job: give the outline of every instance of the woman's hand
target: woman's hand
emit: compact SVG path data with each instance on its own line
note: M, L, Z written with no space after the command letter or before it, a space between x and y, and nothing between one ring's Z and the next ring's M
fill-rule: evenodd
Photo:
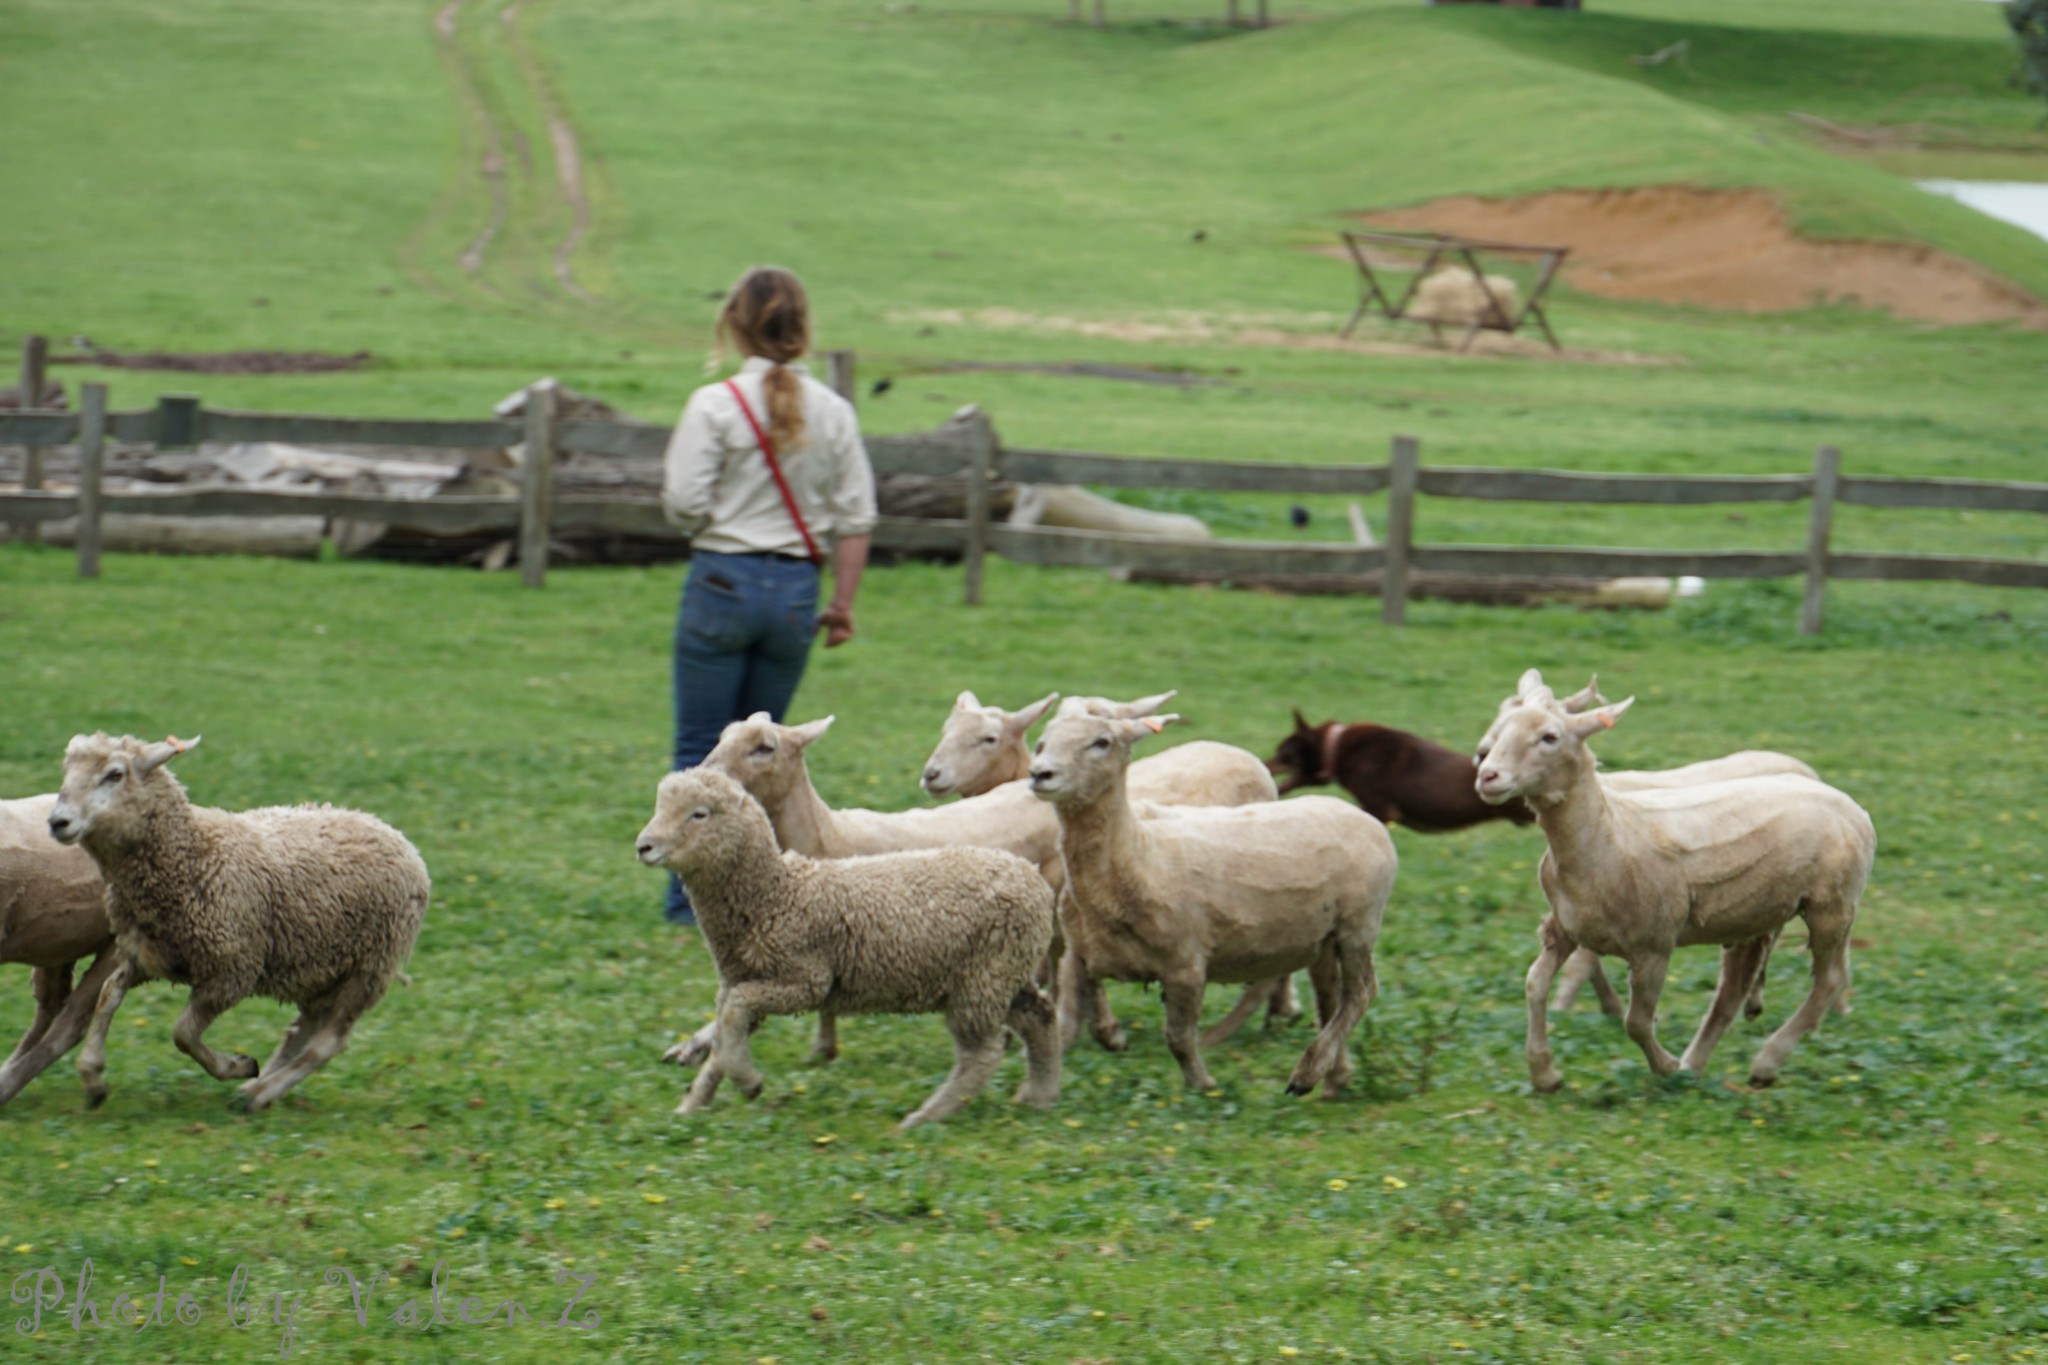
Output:
M826 630L826 648L835 648L849 641L857 633L851 606L842 606L835 603L820 612L817 619L818 628Z

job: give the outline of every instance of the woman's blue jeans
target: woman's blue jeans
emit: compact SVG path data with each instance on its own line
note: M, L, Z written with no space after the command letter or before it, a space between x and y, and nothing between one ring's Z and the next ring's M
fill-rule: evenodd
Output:
M763 710L780 723L802 677L816 627L820 575L814 564L772 556L733 555L702 551L694 553L679 607L674 645L674 769L698 765L715 747L726 724ZM691 924L695 917L679 880L671 876L666 906L668 920Z

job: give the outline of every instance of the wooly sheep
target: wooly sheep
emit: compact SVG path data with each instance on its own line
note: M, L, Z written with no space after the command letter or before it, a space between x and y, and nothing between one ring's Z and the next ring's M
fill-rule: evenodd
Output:
M105 909L105 888L87 853L57 844L49 833L48 816L57 799L55 793L0 802L0 964L17 963L31 967L36 1009L28 1029L0 1071L0 1105L12 1099L23 1087L83 1039L103 982L114 968L113 937ZM97 956L74 992L72 975L79 961Z
M923 788L934 797L953 792L972 798L1028 776L1031 757L1025 734L1059 696L1056 692L1016 713L982 704L970 690L960 693L923 772ZM1145 819L1169 813L1146 807L1148 802L1161 807L1232 806L1277 800L1279 792L1265 764L1245 749L1212 741L1194 740L1132 762L1127 789ZM1203 1046L1214 1046L1230 1037L1263 1003L1271 1020L1291 1022L1302 1014L1291 978L1249 987L1229 1013L1203 1033ZM1128 719L1154 714L1176 694L1172 691L1121 703L1102 697L1069 697L1060 702L1060 715L1083 713ZM1079 1012L1062 1014L1066 1021L1089 1017L1093 1034L1109 1050L1122 1050L1125 1038L1095 980L1083 980L1080 987L1087 993Z
M1465 267L1445 267L1429 274L1418 283L1402 315L1408 320L1426 322L1440 340L1443 326L1506 329L1519 308L1519 289L1512 277L1495 274L1480 275Z
M1780 774L1668 789L1619 792L1600 782L1587 740L1615 724L1634 699L1573 713L1559 704L1533 668L1518 684L1520 703L1498 721L1475 783L1482 798L1497 803L1521 798L1531 806L1549 844L1538 871L1551 911L1540 928L1541 952L1526 977L1527 1062L1535 1089L1552 1092L1563 1082L1549 1051L1544 1003L1561 962L1580 946L1627 961L1631 983L1626 1027L1656 1073L1702 1069L1744 1000L1774 936L1795 916L1807 921L1814 982L1804 1002L1764 1045L1751 1065L1751 1085L1772 1084L1787 1057L1847 984L1850 929L1874 858L1875 836L1869 816L1849 797L1811 778ZM1684 1056L1672 1057L1655 1038L1655 1014L1671 955L1678 947L1706 943L1723 948L1719 990Z
M1345 1043L1377 992L1372 953L1396 872L1396 852L1383 824L1347 803L1326 796L1230 808L1190 808L1154 821L1137 819L1126 794L1132 745L1177 717L1115 718L1076 713L1048 724L1034 752L1031 789L1057 811L1068 877L1064 916L1069 955L1063 967L1062 1012L1072 1009L1075 994L1063 987L1078 976L1159 983L1166 1010L1166 1037L1188 1087L1204 1091L1215 1084L1202 1060L1197 1026L1202 994L1209 981L1265 982L1307 966L1316 991L1320 1031L1293 1070L1289 1093L1304 1094L1320 1083L1331 1094L1347 1083L1353 1071Z
M58 842L84 847L107 885L107 911L119 960L103 987L79 1068L92 1104L104 1099L104 1048L107 1029L128 988L153 979L190 985L191 997L173 1032L174 1043L216 1079L243 1081L234 1103L253 1111L267 1107L343 1050L358 1019L380 999L414 947L431 892L428 872L417 851L399 832L369 814L327 806L270 807L237 813L194 805L164 764L198 741L150 743L98 734L73 738L66 752L63 784L47 823ZM203 1042L216 1017L250 995L276 999L299 1007L299 1016L263 1067L246 1055L221 1056Z
M1001 1061L1006 1024L1025 1040L1027 1075L1016 1101L1042 1107L1058 1098L1060 1058L1052 1010L1032 978L1053 934L1054 893L1029 862L1009 853L969 846L823 861L780 850L764 809L724 772L699 767L671 774L659 784L655 815L637 838L639 860L674 871L687 888L720 977L713 1051L687 1092L678 1112L703 1110L727 1075L750 1100L759 1094L763 1080L751 1057L748 1037L763 1017L780 1014L942 1013L955 1045L955 1066L939 1089L900 1124L904 1130L948 1116L981 1091Z

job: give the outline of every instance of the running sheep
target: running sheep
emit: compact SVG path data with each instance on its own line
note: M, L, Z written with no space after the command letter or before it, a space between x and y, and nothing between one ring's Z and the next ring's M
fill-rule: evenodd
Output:
M635 842L640 862L674 871L687 889L720 976L713 1048L677 1111L690 1114L709 1106L722 1079L730 1077L746 1098L756 1098L764 1081L749 1052L750 1033L765 1016L790 1014L941 1013L955 1045L955 1066L938 1090L900 1124L903 1130L948 1117L983 1089L1002 1059L1005 1025L1023 1037L1028 1074L1016 1102L1044 1108L1057 1100L1061 1059L1052 1010L1033 978L1053 935L1053 891L1030 863L1008 852L962 847L826 860L781 852L766 812L737 782L722 772L701 767L670 774L658 786L655 814Z
M31 967L36 1010L27 1031L0 1070L0 1105L12 1100L21 1089L83 1038L101 987L115 965L103 883L93 862L82 850L57 845L49 833L48 816L57 799L54 793L0 802L0 964L17 963ZM73 970L88 957L93 963L74 990Z
M242 1081L233 1105L254 1111L266 1108L345 1049L356 1021L381 998L413 949L430 897L429 873L416 850L396 829L365 813L328 806L271 807L237 813L194 805L165 765L199 740L151 743L99 734L74 737L66 752L63 784L47 823L58 842L85 848L107 885L107 909L118 960L101 991L79 1067L91 1104L102 1101L106 1031L127 990L149 980L190 985L190 1001L173 1029L174 1043L216 1079ZM216 1053L203 1039L217 1016L252 995L297 1005L299 1015L267 1063Z

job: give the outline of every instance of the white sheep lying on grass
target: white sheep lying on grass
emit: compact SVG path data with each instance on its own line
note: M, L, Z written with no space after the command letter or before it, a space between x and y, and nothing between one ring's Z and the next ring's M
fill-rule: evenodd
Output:
M1799 759L1772 750L1747 750L1666 770L1598 770L1599 779L1606 790L1624 792L1673 789L1750 777L1793 775L1819 780L1815 770ZM1592 981L1602 1013L1619 1020L1625 1008L1601 967L1598 954L1582 947L1572 955L1559 975L1551 1009L1569 1011L1584 983ZM1597 675L1582 690L1556 701L1567 713L1576 714L1608 700L1599 693ZM1764 1010L1763 993L1771 945L1767 945L1744 1009L1745 1018L1757 1018ZM1503 719L1523 702L1519 694L1504 699L1499 705L1496 721L1477 746L1474 764L1483 763ZM1849 1013L1847 991L1836 998L1833 1008L1840 1013Z
M1549 1050L1545 1007L1552 977L1579 945L1626 960L1631 980L1626 1027L1657 1074L1701 1070L1747 995L1773 938L1793 917L1805 918L1813 960L1813 986L1802 1006L1768 1039L1751 1066L1752 1085L1772 1084L1790 1052L1847 984L1850 929L1874 858L1875 836L1868 815L1849 797L1813 779L1781 774L1664 790L1617 792L1600 783L1587 739L1613 726L1634 699L1577 713L1566 711L1532 668L1519 681L1521 704L1500 718L1475 788L1492 805L1522 798L1534 812L1549 844L1538 873L1551 910L1540 929L1541 952L1527 975L1528 1063L1535 1089L1551 1092L1563 1083ZM1682 1057L1672 1057L1655 1038L1655 1014L1671 955L1678 947L1704 943L1723 947L1720 985L1705 1019Z
M173 1030L174 1043L216 1079L243 1081L234 1103L250 1110L264 1109L343 1050L358 1019L380 999L414 947L431 892L427 868L405 836L370 814L327 806L272 807L236 813L194 805L164 764L199 741L156 743L98 734L74 737L66 752L63 785L48 822L57 841L84 846L107 885L107 909L119 960L102 989L79 1067L91 1104L103 1101L105 1033L128 988L153 979L188 984L191 998ZM301 1013L263 1067L247 1056L222 1057L202 1037L218 1015L252 995L297 1004Z
M1519 288L1512 277L1493 274L1480 275L1461 265L1437 269L1417 283L1414 293L1403 312L1404 319L1429 323L1433 334L1440 341L1443 326L1505 328L1514 320L1519 304Z
M50 836L48 817L57 800L55 793L0 802L0 964L17 963L31 967L36 1010L28 1029L0 1071L0 1105L12 1100L26 1084L83 1039L103 982L114 970L113 937L105 909L105 888L90 857L81 850L61 846ZM74 991L73 974L78 962L98 956Z
M1076 976L1159 983L1166 1010L1166 1037L1189 1089L1206 1090L1215 1085L1200 1055L1199 1009L1208 981L1266 982L1307 966L1315 984L1320 1031L1292 1072L1289 1093L1305 1094L1319 1083L1334 1094L1354 1072L1345 1043L1377 992L1372 953L1397 870L1393 844L1381 822L1347 802L1321 796L1231 808L1189 808L1162 819L1139 820L1126 795L1132 745L1177 717L1117 719L1082 712L1060 717L1047 727L1034 753L1031 788L1057 811L1068 880L1064 913L1068 946L1060 1005L1063 1014L1074 1008Z
M763 808L726 774L702 767L671 774L659 784L655 816L637 837L637 856L648 866L665 866L683 880L721 977L712 1051L679 1107L684 1114L707 1108L724 1076L752 1099L763 1084L748 1047L751 1030L767 1015L806 1013L941 1013L955 1044L956 1065L939 1089L900 1124L904 1130L946 1117L980 1092L1001 1061L1006 1024L1024 1039L1028 1073L1017 1102L1044 1107L1057 1099L1061 1058L1051 1009L1032 978L1053 937L1054 892L1030 864L1011 854L983 848L961 847L827 861L781 852Z
M922 775L922 785L929 795L974 797L1028 777L1032 757L1025 735L1059 696L1056 692L1014 713L982 704L971 690L958 695ZM1248 750L1212 741L1194 740L1133 761L1127 779L1128 793L1144 818L1170 813L1149 808L1233 806L1278 800L1277 786L1265 763ZM1271 1020L1291 1022L1302 1014L1290 976L1247 988L1230 1012L1202 1034L1205 1048L1226 1041L1263 1003ZM1074 1011L1062 1011L1063 1027L1077 1028L1086 1017L1097 1040L1112 1051L1123 1049L1125 1038L1095 980L1082 978L1078 983L1085 996ZM1060 715L1086 713L1130 720L1154 714L1176 695L1170 692L1119 703L1102 697L1069 697L1060 702ZM1071 1047L1076 1034L1064 1034L1063 1043Z

